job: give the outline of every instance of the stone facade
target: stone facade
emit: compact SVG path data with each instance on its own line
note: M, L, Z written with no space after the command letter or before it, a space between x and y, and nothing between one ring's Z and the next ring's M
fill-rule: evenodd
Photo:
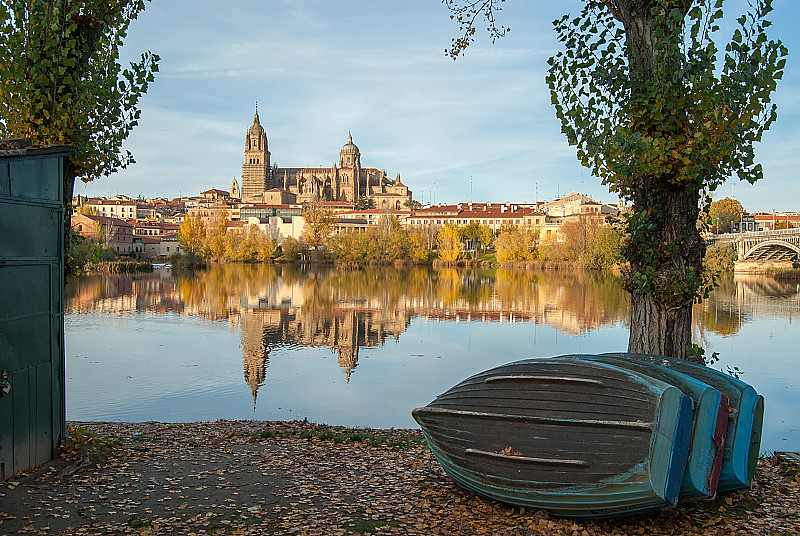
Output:
M303 202L313 200L332 201L354 203L361 197L366 197L374 208L399 210L403 208L412 195L407 186L402 183L399 172L395 180L389 179L385 172L374 168L362 168L359 148L354 144L351 135L340 151L338 162L330 167L306 167L302 168L270 166L270 155L266 134L260 123L257 108L254 119L246 135L241 187L242 201L263 202L275 200L285 203Z

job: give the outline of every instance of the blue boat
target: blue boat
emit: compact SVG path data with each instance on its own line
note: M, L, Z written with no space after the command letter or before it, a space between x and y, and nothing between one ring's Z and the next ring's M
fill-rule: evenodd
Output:
M619 367L573 359L550 358L525 360L497 367L465 379L426 406L412 411L433 453L446 472L462 487L496 500L533 509L545 509L557 516L576 518L597 518L634 514L666 508L677 503L688 456L692 423L692 401L677 388L663 381Z
M622 356L654 364L680 372L703 382L723 393L729 400L730 410L718 491L726 491L750 487L754 477L758 460L762 430L764 407L763 397L757 394L753 387L740 380L713 368L692 363L688 361L656 355L623 353L604 355Z
M581 354L562 357L568 357L613 365L653 377L679 388L683 393L692 398L694 406L694 417L692 429L692 440L689 452L689 456L679 496L680 500L696 500L713 498L716 494L721 470L729 410L727 397L707 384L675 370L663 367L644 360L639 360L621 355L590 355Z

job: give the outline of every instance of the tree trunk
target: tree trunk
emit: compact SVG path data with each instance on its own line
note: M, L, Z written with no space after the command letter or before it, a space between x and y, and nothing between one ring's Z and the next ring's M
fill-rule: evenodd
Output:
M686 347L691 344L691 327L692 313L691 308L681 308L665 307L656 301L654 297L641 292L631 292L631 313L630 334L628 352L656 354L686 359Z
M645 225L632 229L630 249L631 269L626 285L631 294L631 319L628 352L650 353L703 362L702 356L687 356L687 350L692 342L692 306L698 289L704 285L702 260L705 252L705 245L697 226L699 211L699 195L696 190L672 187L663 177L656 178L651 177L639 180L634 197L634 213L649 215ZM650 281L647 286L640 285L641 281Z

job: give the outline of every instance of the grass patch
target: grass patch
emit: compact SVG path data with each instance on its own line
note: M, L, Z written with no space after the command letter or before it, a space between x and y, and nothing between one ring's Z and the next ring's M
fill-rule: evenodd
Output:
M151 519L144 520L140 519L137 515L132 515L134 516L129 517L127 522L130 527L136 529L145 528L151 526Z
M61 456L67 460L74 461L81 459L88 459L92 464L101 465L106 463L108 459L114 455L114 453L122 447L123 443L121 439L115 436L109 437L102 437L79 426L68 426L67 432L67 436L61 448Z
M367 429L359 430L341 428L337 429L325 426L313 425L287 427L284 423L251 433L252 441L295 437L305 440L315 440L323 442L331 442L337 446L344 443L361 444L367 444L375 448L388 448L400 450L404 450L421 445L427 445L423 435L411 432L390 430L377 433Z
M364 534L374 532L379 529L387 526L395 528L399 527L399 522L394 520L378 519L367 518L367 513L365 509L361 508L350 514L351 520L342 527L357 533Z

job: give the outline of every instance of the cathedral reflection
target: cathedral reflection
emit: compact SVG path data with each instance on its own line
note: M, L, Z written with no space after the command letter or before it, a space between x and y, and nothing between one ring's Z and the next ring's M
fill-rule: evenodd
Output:
M328 347L337 357L338 364L348 381L358 363L359 349L382 346L388 338L398 339L401 333L407 329L411 319L406 314L379 310L339 310L329 316L321 316L317 314L307 314L300 308L278 308L241 310L238 315L241 332L241 346L243 354L245 382L250 386L255 404L258 388L264 384L271 351L284 347Z

